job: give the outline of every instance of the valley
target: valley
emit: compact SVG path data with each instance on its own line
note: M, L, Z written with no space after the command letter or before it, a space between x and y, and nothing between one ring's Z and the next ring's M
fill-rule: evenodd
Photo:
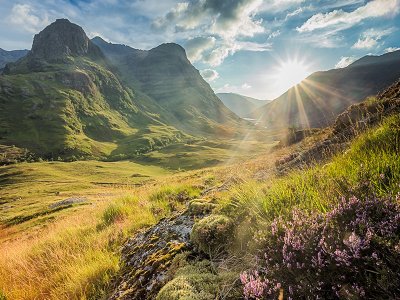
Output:
M380 32L368 28L351 47L334 48L325 34L316 47L307 33L322 32L324 19L367 14L392 5L390 12L395 16L400 9L396 1L376 0L366 3L333 3L318 10L316 5L282 8L260 1L196 1L178 4L168 12L161 2L156 5L146 0L127 4L118 1L100 4L111 9L96 27L88 26L94 16L82 7L97 9L99 4L91 1L75 1L53 21L48 20L58 10L46 3L51 9L44 13L26 4L13 5L7 20L34 35L31 50L0 50L0 300L106 300L201 300L336 299L399 299L400 292L400 50L393 46L383 51L382 47L396 31L394 26ZM356 37L340 20L333 34L336 42ZM281 37L285 47L274 41L286 32L271 30L280 24L290 24L290 32L300 37ZM278 54L303 43L295 57L284 59ZM17 14L30 14L28 30L15 20ZM388 11L365 16L364 21L382 16L391 21ZM121 5L135 17L121 18ZM378 49L360 58L361 49L373 48ZM343 56L337 64L332 63L338 49ZM265 26L273 16L274 26L267 30ZM84 28L67 18L81 20ZM147 50L131 47L135 43ZM40 23L39 11L46 20ZM302 14L313 13L307 20ZM305 49L309 56L298 54ZM275 60L275 67L266 63Z

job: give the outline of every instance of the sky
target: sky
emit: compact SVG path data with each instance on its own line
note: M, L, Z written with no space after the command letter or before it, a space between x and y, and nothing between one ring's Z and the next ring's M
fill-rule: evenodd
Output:
M274 99L300 80L313 72L343 67L366 55L378 55L397 50L400 45L400 0L233 0L27 0L0 0L0 47L7 50L22 49L30 49L34 35L58 18L66 18L83 27L89 37L100 36L109 42L125 44L138 49L150 49L164 42L176 42L185 48L189 59L216 92L233 92L261 99Z

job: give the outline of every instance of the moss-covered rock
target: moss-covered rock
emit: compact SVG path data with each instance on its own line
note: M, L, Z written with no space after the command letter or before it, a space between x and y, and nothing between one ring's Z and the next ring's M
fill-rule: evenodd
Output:
M226 216L222 215L211 215L206 217L195 223L190 237L192 242L196 245L198 249L211 256L212 257L216 256L221 253L225 252L232 239L234 227L233 221Z
M208 200L202 199L196 199L189 202L188 209L188 213L195 216L204 215L211 213L212 211L216 206L216 204L206 201Z
M126 243L122 251L122 268L115 284L116 287L110 298L115 300L130 299L153 299L157 294L160 289L170 278L167 274L174 257L181 252L191 249L189 238L189 234L192 228L194 222L192 217L184 214L170 218L161 220L158 224L143 232L137 235Z
M199 260L201 261L187 262L183 267L181 262L179 263L180 267L176 271L174 278L170 281L161 289L155 300L211 300L223 298L224 299L236 299L240 298L240 293L235 295L236 291L234 288L235 283L239 275L232 272L226 272L218 273L213 264L208 260ZM230 289L224 289L227 285Z

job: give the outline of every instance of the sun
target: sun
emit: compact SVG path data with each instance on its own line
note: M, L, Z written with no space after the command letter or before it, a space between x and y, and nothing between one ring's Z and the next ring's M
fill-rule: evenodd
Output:
M309 75L311 74L309 67L304 61L297 59L288 59L288 60L280 62L276 69L275 76L276 83L279 89L286 90L295 85L298 84L303 80Z

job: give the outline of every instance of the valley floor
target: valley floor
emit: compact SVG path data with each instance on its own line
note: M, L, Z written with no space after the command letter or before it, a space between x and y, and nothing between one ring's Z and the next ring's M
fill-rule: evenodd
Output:
M180 299L178 295L190 295L191 299L237 299L245 296L250 299L271 299L281 292L298 294L306 289L292 286L293 282L301 282L304 271L291 271L290 266L280 266L281 257L276 257L281 272L276 270L272 279L263 270L265 255L285 253L287 245L271 233L271 227L276 223L285 234L298 224L295 211L301 211L304 220L325 219L336 205L341 205L340 199L354 196L361 200L370 197L391 198L390 210L396 212L396 194L400 192L399 129L399 116L394 114L361 130L353 137L334 145L335 129L327 129L289 147L274 147L274 143L262 144L250 141L242 141L238 150L227 145L228 151L221 154L222 145L202 145L204 152L189 152L191 145L171 146L171 152L161 152L150 154L159 160L154 164L147 158L140 162L51 162L23 163L1 167L1 192L0 299L107 299L117 286L127 288L127 283L122 279L147 270L131 270L121 263L121 249L128 237L132 237L167 217L178 215L188 209L196 209L190 245L176 245L158 259L157 255L148 258L154 268L160 263L164 266L167 284L158 293L150 296L159 300ZM377 246L377 255L388 255L382 270L374 270L391 276L391 283L384 277L361 277L357 284L368 278L369 282L381 284L376 294L396 295L397 274L393 273L392 249L399 240L399 234L395 234ZM322 158L307 159L318 145L330 145ZM206 154L208 163L213 156L220 165L204 168L196 165ZM342 291L353 297L369 291L364 285L356 294L355 286ZM132 289L128 289L114 299L128 299ZM308 264L307 256L295 257L300 264ZM179 170L179 157L183 164L188 171ZM173 168L165 168L172 161ZM134 255L141 249L132 249ZM337 234L347 234L345 229ZM305 236L301 233L299 242ZM273 289L267 282L273 282ZM343 225L338 221L337 228Z

